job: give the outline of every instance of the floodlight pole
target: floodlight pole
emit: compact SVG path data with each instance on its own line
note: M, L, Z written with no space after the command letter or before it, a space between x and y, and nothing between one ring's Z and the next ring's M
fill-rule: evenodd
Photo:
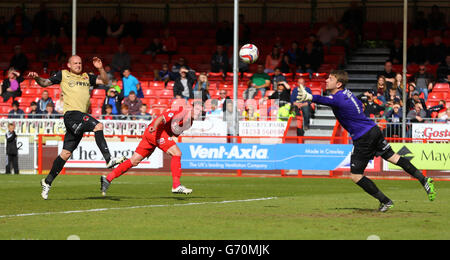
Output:
M233 95L234 93L233 102L233 112L234 132L233 136L237 136L239 132L239 122L238 103L237 98L238 100L238 85L239 63L238 56L239 38L238 40L239 32L239 0L234 0L234 32L233 55Z
M406 105L407 99L407 90L406 92L407 84L407 31L407 19L408 5L408 1L404 0L403 24L403 69L403 75L402 79L403 87L403 106L402 117L403 115L402 122L402 138L406 138L406 120L407 113L406 115L407 109Z
M72 55L76 55L76 33L77 27L76 23L77 7L77 0L73 0L72 3Z

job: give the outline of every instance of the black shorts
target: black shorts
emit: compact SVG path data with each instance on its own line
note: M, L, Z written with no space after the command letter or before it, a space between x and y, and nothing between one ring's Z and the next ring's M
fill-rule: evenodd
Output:
M66 129L66 133L64 139L63 149L72 152L77 148L85 132L92 132L94 129L100 122L91 116L87 114L77 111L67 111L64 116L64 122Z
M351 173L356 174L363 174L368 162L376 156L380 156L386 160L395 154L390 145L385 139L380 129L376 126L375 126L361 137L353 142L353 146L354 145L351 157Z

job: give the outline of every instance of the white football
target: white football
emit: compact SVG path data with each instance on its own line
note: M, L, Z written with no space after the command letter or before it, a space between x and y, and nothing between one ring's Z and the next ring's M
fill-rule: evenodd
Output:
M253 44L244 44L246 45L242 46L239 52L239 56L242 61L249 64L256 62L259 56L259 51L257 47Z

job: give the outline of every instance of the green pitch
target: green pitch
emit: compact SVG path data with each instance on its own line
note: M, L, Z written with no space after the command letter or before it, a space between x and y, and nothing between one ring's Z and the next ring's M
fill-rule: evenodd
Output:
M114 181L107 196L102 198L99 188L99 176L59 176L53 185L48 201L41 200L39 181L43 176L10 176L0 175L0 239L66 239L72 235L84 239L172 239L181 240L202 239L236 240L258 239L270 240L313 239L366 239L374 236L383 240L392 239L450 239L450 181L436 181L438 196L434 202L429 202L423 188L415 181L374 180L380 189L394 201L395 207L386 213L375 212L379 203L349 180L341 179L254 178L206 177L182 177L183 184L195 190L191 195L174 195L170 192L171 176L124 176Z

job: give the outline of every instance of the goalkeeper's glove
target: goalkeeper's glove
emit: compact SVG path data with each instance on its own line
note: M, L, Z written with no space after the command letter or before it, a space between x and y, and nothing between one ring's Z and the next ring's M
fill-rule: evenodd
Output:
M299 102L312 101L312 95L307 92L304 88L303 86L299 86L298 89L297 101Z

